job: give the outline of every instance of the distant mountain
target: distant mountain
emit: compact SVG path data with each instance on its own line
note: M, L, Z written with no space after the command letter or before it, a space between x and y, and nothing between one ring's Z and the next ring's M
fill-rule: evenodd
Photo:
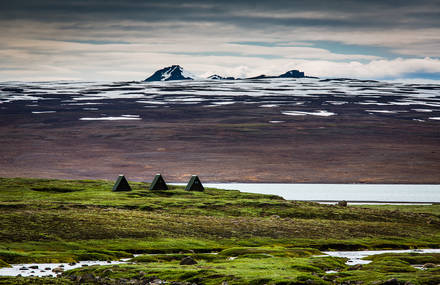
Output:
M300 72L299 70L290 70L285 73L278 76L278 78L303 78L305 77L304 72Z
M304 75L304 72L300 72L299 70L290 70L285 73L278 76L273 76L261 75L253 77L247 78L245 79L257 79L276 78L313 78Z
M157 81L163 81L182 80L191 80L195 79L193 75L185 71L184 70L181 66L177 65L171 65L173 66L166 67L157 71L152 75L143 81L146 81L144 82Z
M278 78L275 76L268 76L263 74L258 76L246 78L244 79L258 79L273 78Z
M184 80L193 80L198 78L190 73L185 71L180 65L173 65L156 71L156 72L146 79L144 80L145 82L156 81L161 81ZM261 75L253 77L245 78L246 79L260 79L283 78L317 78L315 77L305 76L304 73L298 70L291 70L277 76L273 76ZM239 80L242 78L225 77L215 74L208 77L207 79L214 80Z
M215 80L235 80L235 78L233 77L223 77L219 75L215 74L210 76L209 75L208 79Z

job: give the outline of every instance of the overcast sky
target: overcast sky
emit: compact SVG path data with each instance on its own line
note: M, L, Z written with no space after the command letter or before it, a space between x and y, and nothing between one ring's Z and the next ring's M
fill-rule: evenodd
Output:
M419 78L440 80L440 0L414 1L371 0L367 1L289 0L220 1L206 0L178 1L104 0L0 0L0 81L15 80L143 80L157 69L174 64L179 64L189 71L200 76L208 76L215 73L222 75L243 77L264 74L279 74L291 69L300 69L308 75L323 77L350 77L374 79L397 79Z

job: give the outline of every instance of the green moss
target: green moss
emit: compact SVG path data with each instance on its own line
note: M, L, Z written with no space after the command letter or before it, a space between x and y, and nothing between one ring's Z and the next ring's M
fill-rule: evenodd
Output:
M368 257L369 260L377 261L386 260L398 260L409 263L410 264L422 264L429 263L440 264L440 253L416 253L410 252L412 253L391 253L376 255Z
M418 271L408 263L403 261L390 259L383 259L385 260L381 260L364 265L363 268L365 270L379 272L413 272Z
M208 284L221 284L224 280L231 284L289 284L361 281L365 283L385 280L396 277L418 284L433 284L440 274L436 268L423 271L412 268L411 264L431 262L438 263L439 255L386 255L372 258L373 262L360 270L348 271L344 259L328 257L317 257L321 250L396 249L440 247L440 214L438 205L412 208L406 206L380 207L341 207L305 202L287 201L275 195L252 194L229 190L207 189L203 192L184 191L183 186L170 185L169 191L148 191L149 183L130 182L133 192L112 192L113 181L34 179L20 178L0 178L0 259L7 263L54 262L66 262L82 260L114 260L138 254L145 254L132 259L137 264L114 267L94 267L77 269L65 275L90 273L111 278L138 278L143 271L146 278L159 278L169 281L181 281ZM180 267L179 261L186 256L192 256L199 264ZM338 270L337 274L324 274L328 270Z
M9 267L11 267L9 264L1 259L0 260L0 268Z

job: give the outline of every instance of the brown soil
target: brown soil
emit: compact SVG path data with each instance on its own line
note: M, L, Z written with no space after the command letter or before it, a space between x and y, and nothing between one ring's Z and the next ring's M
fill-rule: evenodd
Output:
M331 111L338 112L337 116L326 117L308 116L287 116L270 108L262 108L249 104L239 104L210 108L189 106L149 109L133 105L128 114L139 114L143 119L139 121L79 121L84 114L77 110L65 110L50 114L31 114L22 112L16 102L16 109L9 107L8 112L0 112L0 176L11 177L33 177L91 179L114 179L122 172L130 180L151 181L156 173L162 173L167 181L186 182L192 174L200 175L202 182L305 182L328 183L440 183L440 131L438 123L433 121L420 122L390 115L373 115L345 106L333 106ZM270 120L281 120L285 123L271 124Z

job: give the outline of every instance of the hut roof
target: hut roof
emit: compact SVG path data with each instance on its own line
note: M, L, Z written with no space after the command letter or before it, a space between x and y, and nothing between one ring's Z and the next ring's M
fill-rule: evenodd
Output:
M192 191L204 191L204 188L200 180L197 175L193 175L189 181L185 189L185 190Z
M130 191L132 190L129 184L124 175L121 174L117 179L113 187L112 191Z

